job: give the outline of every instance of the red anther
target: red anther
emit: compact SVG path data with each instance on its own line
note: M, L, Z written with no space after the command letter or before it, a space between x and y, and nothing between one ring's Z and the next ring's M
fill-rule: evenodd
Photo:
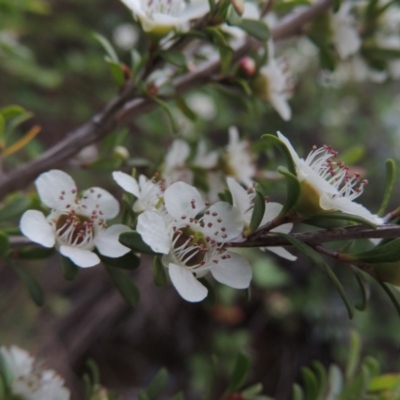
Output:
M213 212L212 215L213 217L214 215L214 217L218 215L217 212Z
M214 234L216 237L219 233L219 231L216 231Z
M221 217L220 219L219 217L217 220L218 223L221 223L222 221Z
M226 228L225 227L221 227L221 231L224 232L226 231Z
M207 224L207 227L211 228L213 224L210 222Z
M92 187L90 190L91 193L94 193L95 191Z
M184 220L188 217L186 215L182 215L181 218L183 220ZM192 222L191 220L190 222Z

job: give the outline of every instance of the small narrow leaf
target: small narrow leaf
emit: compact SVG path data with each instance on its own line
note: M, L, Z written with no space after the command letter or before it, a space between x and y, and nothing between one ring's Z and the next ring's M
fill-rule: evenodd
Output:
M286 238L290 243L301 251L314 262L317 266L321 267L325 271L338 292L342 299L347 309L350 320L354 315L354 309L352 304L346 294L342 285L330 267L325 261L321 255L308 245L301 241L289 235L284 234L280 233L275 233L278 235Z
M4 232L0 231L0 257L8 254L10 248L8 235Z
M305 400L314 400L317 398L318 392L318 383L316 377L312 371L308 368L304 366L301 370L305 388Z
M161 50L160 52L159 50L159 55L167 62L180 68L186 68L187 66L187 61L185 56L181 51L173 50Z
M250 35L261 41L265 42L269 40L270 36L271 35L270 30L266 24L263 21L259 20L249 19L245 19L243 18L240 24L236 25L245 31Z
M293 387L292 400L305 400L304 394L302 389L298 384L294 384Z
M400 383L400 374L385 374L373 378L370 382L369 385L369 391L389 391L395 389Z
M134 307L138 304L140 298L140 294L138 289L136 285L135 285L127 271L107 265L106 264L106 269L116 287L126 302L130 305Z
M366 284L363 280L362 276L358 269L356 267L352 266L351 267L353 272L356 280L360 289L361 295L361 300L359 304L355 304L355 308L361 311L367 310L366 309L368 302L368 295L369 295Z
M16 257L16 258L21 259L25 259L29 260L46 258L51 256L55 252L55 248L33 247L27 247L20 250L15 251Z
M5 119L1 113L0 114L0 148L1 150L1 146L3 141L3 136L5 125Z
M162 263L161 259L159 256L155 256L157 257L154 257L153 266L153 280L156 286L157 286L161 287L166 285L168 280L167 279L166 269Z
M354 376L360 359L361 343L360 336L353 330L350 337L350 344L348 348L348 357L345 376L347 380L351 380Z
M250 400L254 398L254 396L255 396L262 392L263 388L263 385L260 383L258 383L246 389L241 392L242 395L245 400Z
M69 258L62 256L61 257L61 261L62 270L64 278L70 281L74 280L79 272L79 267L74 264Z
M119 60L117 54L114 49L110 42L102 35L98 33L93 33L93 36L103 48L106 52L110 59L116 63L119 63Z
M384 194L381 205L378 212L378 215L382 216L384 213L387 207L391 197L395 185L396 179L396 165L394 161L395 160L390 159L386 161L386 176Z
M233 371L228 385L227 392L230 393L240 390L245 381L250 368L250 358L243 353L239 353L236 359Z
M378 280L379 281L377 281L388 296L392 303L395 308L398 315L400 318L400 305L399 301L390 288L387 284Z
M147 395L147 399L152 400L156 400L157 398L162 392L165 388L168 382L168 373L166 369L162 368L156 375L148 386L144 391Z
M324 395L326 387L327 381L327 374L325 368L320 362L316 361L314 361L312 365L313 369L314 369L317 380L318 386L318 393L316 399L319 400L324 400Z
M121 65L119 62L116 62L108 57L105 57L105 61L106 61L110 69L111 74L114 80L118 87L122 87L125 83L125 75Z
M120 243L136 252L141 253L155 255L157 254L144 242L140 234L136 231L132 231L128 232L125 232L120 235L119 238Z
M278 167L278 172L284 176L286 180L287 186L287 193L286 200L281 211L279 215L283 218L295 205L300 195L301 187L300 189L300 184L296 176L283 167Z
M371 264L396 262L396 261L400 260L400 238L397 238L386 243L380 246L377 246L370 250L365 252L350 255L346 255L346 259L359 261Z
M14 266L15 271L16 271L24 285L27 289L32 299L36 305L41 306L44 304L44 295L42 289L38 283L34 276L25 269L18 266Z
M337 211L332 212L328 212L320 213L310 218L305 219L303 222L311 225L320 226L327 225L326 222L331 220L336 221L352 222L355 223L360 224L371 227L371 228L376 229L377 225L363 218L358 216ZM338 224L338 226L342 226L345 224ZM333 223L332 226L336 226Z
M177 133L179 130L177 124L176 124L174 116L170 106L164 101L159 98L155 97L152 97L152 100L158 104L163 108L167 115L170 122L172 131L173 133Z
M175 99L175 102L178 107L183 114L190 120L192 121L196 121L198 118L197 114L190 108L184 99L185 98L179 97Z
M128 253L120 257L116 258L107 257L100 254L98 254L103 263L113 267L130 270L135 269L140 266L140 258L131 252L128 252Z
M249 229L250 227L250 233L251 233L255 232L260 225L261 222L264 216L265 208L266 208L265 199L263 193L258 189L255 190L254 207L253 212L252 214Z
M91 373L92 378L92 384L94 385L98 385L100 382L100 376L99 369L96 363L92 359L88 359L86 363L86 364L89 369Z
M266 134L261 136L261 138L274 145L278 148L284 157L288 168L289 172L295 176L296 176L296 168L289 150L288 149L284 143L277 136L269 134Z

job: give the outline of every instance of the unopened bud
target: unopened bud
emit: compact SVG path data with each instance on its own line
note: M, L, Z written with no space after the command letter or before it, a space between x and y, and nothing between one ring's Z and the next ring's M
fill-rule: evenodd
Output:
M147 89L147 94L151 97L155 97L158 93L158 87L152 82L148 84Z
M231 0L231 3L235 10L239 15L242 15L244 11L244 7L245 1L243 0Z
M254 75L256 72L257 66L255 60L249 57L243 57L239 62L239 66L241 71L248 77L254 76Z
M121 158L121 159L126 160L129 158L129 152L126 147L122 146L115 146L113 150L114 154Z

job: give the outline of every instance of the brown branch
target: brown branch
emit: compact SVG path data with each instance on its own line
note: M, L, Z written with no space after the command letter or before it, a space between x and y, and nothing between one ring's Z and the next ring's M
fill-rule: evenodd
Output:
M124 91L108 103L103 110L88 122L68 134L65 139L59 142L45 152L38 158L23 165L17 169L0 178L0 199L13 191L25 188L31 182L41 173L56 167L60 167L70 158L76 154L84 147L101 139L119 125L130 119L154 109L158 105L149 98L140 97L129 100L134 92L132 86L128 86ZM328 8L333 0L322 0L302 12L290 17L284 18L280 24L272 31L273 40L282 40L298 33L300 28L311 19ZM202 64L194 71L177 78L173 82L177 94L182 94L213 80L213 76L219 72L220 63L218 58L214 58ZM248 38L238 42L233 46L236 60L246 54L252 49L256 49L264 44L253 38Z

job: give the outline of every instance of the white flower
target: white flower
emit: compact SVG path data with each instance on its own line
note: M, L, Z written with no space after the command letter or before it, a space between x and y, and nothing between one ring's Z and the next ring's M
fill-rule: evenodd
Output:
M137 199L133 206L133 211L138 212L142 212L148 210L155 210L160 204L160 199L162 198L164 189L161 181L150 180L143 175L139 175L139 181L127 174L116 170L112 175L117 184L122 187L125 191L134 195Z
M244 225L244 232L246 237L246 231L249 227L254 208L254 202L255 192L251 188L247 191L233 179L228 177L227 182L230 191L232 195L233 205L239 212L242 218ZM266 202L264 214L260 224L262 226L270 222L278 216L283 207L281 204L272 202ZM261 250L268 250L288 260L293 261L298 258L291 254L285 249L281 247L273 247L263 248ZM283 224L271 230L270 232L289 233L294 225L288 222L287 224ZM242 241L246 238L242 237Z
M121 0L125 5L132 10L133 14L140 22L144 31L156 34L158 36L164 36L174 28L181 29L186 27L191 20L199 18L204 15L209 11L209 6L208 1L202 0L187 2L183 0Z
M117 26L113 31L113 38L115 42L121 49L125 50L129 50L133 49L136 44L137 44L139 39L139 35L138 28L132 24L128 23L124 23Z
M317 212L328 211L339 211L361 217L373 223L378 224L382 223L382 219L373 214L360 204L354 202L353 200L360 196L366 183L365 179L361 183L358 175L349 176L348 169L343 163L331 161L338 153L328 146L313 149L305 160L299 157L287 138L278 131L278 137L285 145L290 153L296 168L297 177L301 185L302 192L299 199L305 212L309 210Z
M238 131L236 127L229 127L229 143L224 154L225 170L226 175L234 178L246 186L251 186L253 182L252 178L253 178L256 172L255 166L252 160L252 155L249 149L249 143L246 141L240 141Z
M338 12L332 14L333 42L340 58L343 60L356 53L357 53L360 48L362 43L359 34L355 25L355 20L350 11L352 6L350 3L344 3L341 7Z
M219 155L218 156L218 152L214 151L210 152L207 152L207 148L205 143L204 141L200 141L197 147L197 151L194 159L192 163L192 165L198 167L209 170L215 168L217 164Z
M34 359L25 351L15 346L8 347L0 347L0 354L4 360L7 371L11 378L10 386L12 398L16 398L26 400L66 400L70 399L70 392L64 386L63 380L52 370L35 371Z
M191 184L193 180L193 174L191 170L187 167L187 163L190 153L190 147L185 141L181 140L174 140L170 148L165 157L165 159L162 176L165 181L166 186L168 186L175 182L182 181Z
M31 240L45 247L57 247L62 255L69 258L77 265L81 267L90 267L100 263L100 258L92 250L96 247L102 255L110 257L120 257L131 250L119 243L118 238L121 233L130 230L127 226L117 224L107 228L106 220L113 218L119 213L119 205L116 199L108 192L98 187L91 188L83 192L81 197L77 197L77 189L74 181L69 175L59 170L52 170L39 176L35 183L42 203L52 209L50 215L46 218L42 212L35 210L29 210L24 213L21 219L20 226L21 232Z
M288 66L284 59L277 60L274 56L274 50L272 42L271 40L269 43L269 55L267 64L260 69L260 73L254 82L256 92L260 92L261 96L264 100L269 101L281 117L282 119L286 121L291 119L291 110L287 100L292 96L293 88L292 80L290 75Z
M166 189L164 197L165 207L168 214L164 215L160 213L147 211L139 216L137 228L143 239L154 251L164 255L162 259L163 263L167 268L172 282L179 294L187 301L194 302L203 300L207 294L207 288L195 278L203 277L209 271L217 281L235 288L248 288L252 276L251 268L246 259L238 254L227 251L223 248L223 244L236 238L242 231L243 225L237 212L232 206L224 202L219 202L207 208L197 189L182 182L177 182Z

